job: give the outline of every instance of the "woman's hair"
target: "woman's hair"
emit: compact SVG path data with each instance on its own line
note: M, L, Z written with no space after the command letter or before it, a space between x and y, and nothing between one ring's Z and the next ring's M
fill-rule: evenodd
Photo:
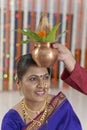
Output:
M22 78L27 71L29 67L34 65L37 66L36 62L34 61L31 54L25 54L27 55L22 55L19 60L17 64L17 76L19 80L22 80ZM47 68L49 75L50 73L50 68Z

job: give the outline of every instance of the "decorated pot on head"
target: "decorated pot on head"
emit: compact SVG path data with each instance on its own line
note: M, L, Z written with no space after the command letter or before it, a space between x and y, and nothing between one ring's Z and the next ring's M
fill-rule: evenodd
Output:
M36 47L32 52L32 56L35 61L38 65L38 66L45 67L49 67L53 66L57 59L58 55L58 53L56 49L52 48L52 43L48 42L42 42L44 43L41 42L39 43L37 43Z
M50 67L54 65L57 60L58 56L58 51L52 47L52 44L56 42L59 36L60 37L61 35L63 34L61 34L57 36L56 37L56 32L60 26L61 25L60 22L57 26L56 24L51 30L50 24L49 26L48 18L46 13L43 13L41 16L37 29L37 30L38 31L34 32L29 29L23 30L19 30L19 33L20 31L23 35L30 36L28 37L30 38L25 41L21 41L21 43L26 43L32 41L35 43L35 47L32 51L31 54L32 52L32 57L37 64L38 66L45 67Z

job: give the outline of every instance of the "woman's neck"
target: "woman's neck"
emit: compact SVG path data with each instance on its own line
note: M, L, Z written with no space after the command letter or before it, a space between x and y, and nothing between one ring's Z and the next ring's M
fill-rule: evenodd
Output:
M45 109L46 104L46 100L42 101L38 101L38 102L24 99L25 105L26 108L32 112L37 112L38 111L39 112Z

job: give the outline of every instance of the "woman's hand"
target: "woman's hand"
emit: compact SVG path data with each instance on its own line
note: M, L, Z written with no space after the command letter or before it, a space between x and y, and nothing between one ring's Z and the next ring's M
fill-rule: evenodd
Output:
M53 49L54 48L58 50L58 60L63 62L65 66L69 72L72 72L75 66L76 62L76 61L69 49L63 45L58 43L54 43L53 45Z

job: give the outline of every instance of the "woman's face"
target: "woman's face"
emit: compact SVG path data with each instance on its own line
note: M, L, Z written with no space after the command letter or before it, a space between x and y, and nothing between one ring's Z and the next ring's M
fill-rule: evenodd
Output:
M47 69L43 67L32 66L31 68L30 66L26 73L23 77L22 81L19 81L19 85L22 89L22 91L24 95L24 96L27 100L36 101L44 101L48 94L48 91L50 87L50 76Z

